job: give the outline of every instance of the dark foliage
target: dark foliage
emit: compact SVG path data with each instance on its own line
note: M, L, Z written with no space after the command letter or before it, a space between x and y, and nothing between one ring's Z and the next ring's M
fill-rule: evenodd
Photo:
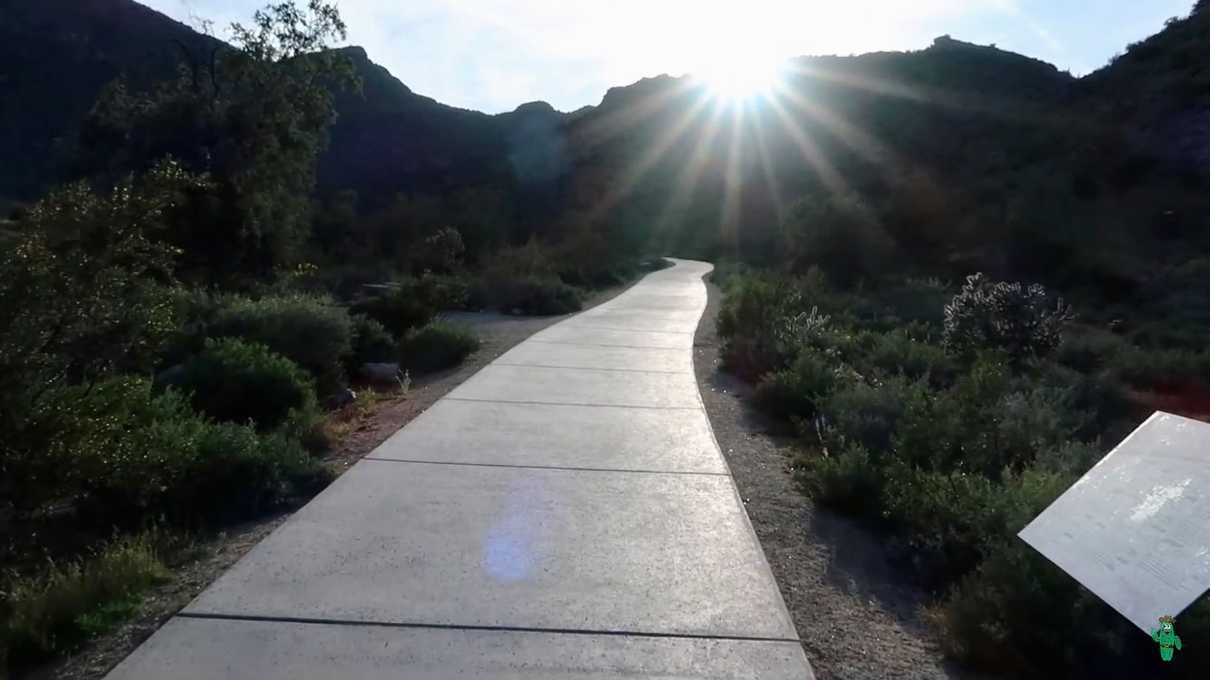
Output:
M0 343L0 503L14 506L19 512L30 511L47 500L66 471L45 452L64 443L59 434L72 418L65 390L83 388L120 372L149 370L162 343L172 334L174 318L164 290L172 281L172 251L155 240L182 187L194 186L198 180L166 162L138 181L126 181L105 197L76 184L49 196L31 209L15 242L0 255Z
M457 365L479 348L479 340L469 329L439 321L408 332L400 344L399 359L400 368L412 372L420 374L443 370Z
M962 353L946 353L935 324L885 324L882 309L917 309L933 296L931 287L889 281L854 292L836 292L816 277L730 274L719 328L733 361L739 347L746 366L780 367L758 376L754 403L766 413L795 425L805 446L797 478L816 501L860 518L883 532L902 568L938 598L929 613L949 653L982 667L1030 675L1061 669L1068 676L1101 677L1127 667L1143 674L1154 652L1122 618L1017 539L1015 534L1104 454L1107 441L1117 441L1148 413L1128 399L1113 377L1139 349L1120 336L1083 329L1060 344L1059 331L1069 311L1049 301L1044 290L990 283L977 275L947 304L947 345L963 334ZM1200 632L1207 602L1202 601L1186 614ZM837 311L822 320L818 308Z
M354 374L359 367L366 363L392 362L398 355L398 343L395 337L380 323L366 316L358 314L352 316L353 344L353 351L346 368L350 374Z
M389 292L371 296L354 304L353 310L378 322L397 338L406 334L409 330L423 326L431 321L439 311L463 308L468 303L469 287L465 280L456 276L443 276L427 274L418 277L408 277L394 284Z
M313 376L321 396L331 394L344 383L343 361L353 353L353 334L352 321L346 311L334 305L329 298L294 294L255 299L240 297L229 298L217 311L205 331L207 336L215 338L234 337L258 343L298 364Z
M312 379L292 361L270 351L267 347L233 338L208 340L202 352L185 363L179 385L181 390L190 395L194 408L217 420L242 424L251 423L261 430L272 430L283 424L293 411L307 411L315 409L315 397Z

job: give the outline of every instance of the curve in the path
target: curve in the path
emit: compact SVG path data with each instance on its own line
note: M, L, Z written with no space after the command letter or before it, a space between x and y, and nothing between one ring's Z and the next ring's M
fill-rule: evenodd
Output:
M264 540L113 671L111 679L240 678L306 680L324 678L749 678L795 680L812 677L806 658L702 408L692 365L692 336L706 304L705 263L679 260L610 301L540 332L491 363L393 436Z

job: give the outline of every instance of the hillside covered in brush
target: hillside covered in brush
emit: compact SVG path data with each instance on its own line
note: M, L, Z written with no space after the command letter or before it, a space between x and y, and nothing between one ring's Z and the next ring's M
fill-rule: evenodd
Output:
M553 240L588 231L617 244L747 259L841 257L862 271L904 267L944 276L977 270L1044 280L1074 292L1095 291L1109 302L1135 303L1205 248L1203 177L1210 166L1206 57L1209 16L1200 8L1081 80L1037 60L945 37L917 52L802 58L791 64L779 95L733 108L712 100L704 88L688 78L658 77L609 91L600 104L568 116L538 102L496 117L449 107L412 92L358 48L343 49L361 84L361 91L338 93L335 122L317 168L316 215L353 212L359 218L336 226L360 243L386 219L423 234L446 222L462 230L476 248L538 236ZM106 83L124 73L134 90L224 49L221 43L127 0L27 3L5 0L0 59L5 66L0 151L9 159L0 182L0 196L27 202L56 182L71 178L78 127ZM852 219L854 253L798 253L785 241L795 224L820 216L837 210Z

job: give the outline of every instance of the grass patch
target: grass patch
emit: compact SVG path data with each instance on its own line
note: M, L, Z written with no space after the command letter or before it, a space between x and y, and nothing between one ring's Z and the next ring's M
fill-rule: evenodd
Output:
M64 563L49 563L39 574L11 578L3 591L3 607L6 617L0 642L7 651L9 669L16 670L48 658L75 650L87 640L110 630L135 612L144 592L152 586L168 579L170 574L157 555L154 534L117 539L87 558Z

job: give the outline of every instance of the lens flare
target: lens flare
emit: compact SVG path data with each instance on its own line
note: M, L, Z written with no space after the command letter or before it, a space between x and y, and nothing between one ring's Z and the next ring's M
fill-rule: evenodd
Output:
M740 101L756 97L770 95L782 83L784 63L775 58L753 53L735 53L711 63L704 64L694 71L694 76L703 82L715 98L731 101Z

